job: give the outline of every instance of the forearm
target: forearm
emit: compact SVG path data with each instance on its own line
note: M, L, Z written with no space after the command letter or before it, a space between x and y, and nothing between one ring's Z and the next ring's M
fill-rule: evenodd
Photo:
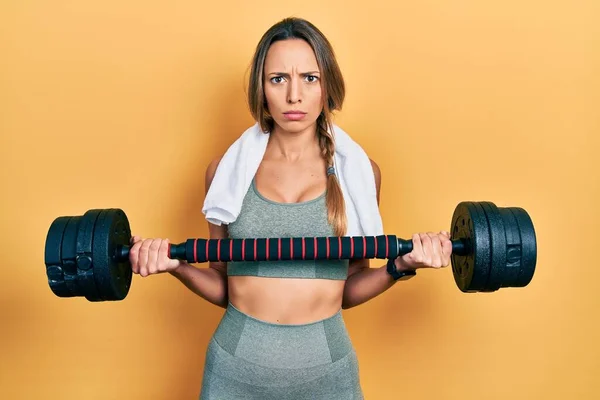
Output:
M193 292L211 303L226 309L228 301L227 277L217 270L213 268L197 268L187 263L183 262L179 268L170 274L175 277Z
M394 285L395 281L386 271L386 265L378 268L365 268L358 272L348 277L345 285L342 303L342 308L347 309L361 304L381 294Z

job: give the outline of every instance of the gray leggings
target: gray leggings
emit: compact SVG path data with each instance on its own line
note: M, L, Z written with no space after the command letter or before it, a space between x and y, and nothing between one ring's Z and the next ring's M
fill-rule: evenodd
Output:
M289 325L275 324L259 320L245 314L229 304L225 313L209 343L207 351L200 400L257 399L364 399L360 385L357 358L349 337L340 311L333 316L317 322L301 325Z

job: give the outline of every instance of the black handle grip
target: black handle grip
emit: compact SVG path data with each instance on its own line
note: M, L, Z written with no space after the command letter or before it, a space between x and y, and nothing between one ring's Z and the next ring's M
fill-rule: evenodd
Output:
M291 238L259 238L237 239L188 239L185 243L169 245L169 258L184 260L190 263L200 263L210 261L259 261L300 260L311 259L315 260L332 259L374 258L385 259L394 258L411 252L413 248L412 240L399 239L394 235L382 235L378 236L309 237ZM470 253L469 244L462 240L452 240L453 254L464 255ZM128 259L130 246L121 246L117 251L116 255L120 260Z

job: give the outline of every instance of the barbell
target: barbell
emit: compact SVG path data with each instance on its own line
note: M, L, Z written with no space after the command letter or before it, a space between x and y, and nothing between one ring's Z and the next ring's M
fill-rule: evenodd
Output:
M83 216L64 216L56 218L50 225L45 242L45 261L48 283L53 293L60 297L84 297L89 301L112 301L125 299L129 291L132 279L132 270L129 262L130 226L125 213L118 208L88 210ZM537 246L535 230L529 214L520 207L498 207L490 202L460 202L455 209L451 220L452 270L455 282L462 293L493 292L501 288L527 286L534 275L537 257ZM169 258L185 260L191 264L212 261L255 261L345 259L364 258L390 259L412 252L412 240L399 239L394 235L354 236L218 239L187 239L184 243L169 245Z

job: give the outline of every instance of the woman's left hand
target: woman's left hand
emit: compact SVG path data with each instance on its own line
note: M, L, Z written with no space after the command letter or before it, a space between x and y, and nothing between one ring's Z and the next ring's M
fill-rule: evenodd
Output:
M436 234L432 232L415 234L412 237L413 245L413 249L410 253L400 256L395 259L396 269L401 270L424 268L439 268L448 266L450 262L450 258L452 251L452 245L449 232L442 231Z

